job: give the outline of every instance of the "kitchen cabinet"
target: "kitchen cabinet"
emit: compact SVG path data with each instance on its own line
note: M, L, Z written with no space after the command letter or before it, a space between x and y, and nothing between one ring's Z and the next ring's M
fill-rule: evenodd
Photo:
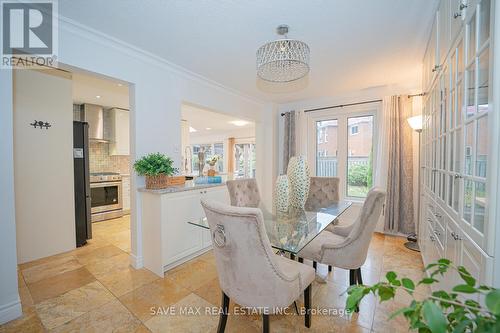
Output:
M488 205L490 193L498 186L491 178L490 168L496 155L491 133L497 130L492 123L493 90L491 85L493 72L490 64L494 54L490 46L491 34L491 0L470 0L466 2L450 0L442 0L437 14L438 44L433 43L434 34L430 36L428 50L435 44L439 49L440 66L434 78L429 79L429 74L424 73L424 83L427 92L423 102L422 163L422 192L421 219L419 227L422 256L426 265L443 256L458 265L463 265L481 284L493 284L493 277L495 230L495 217L490 214ZM443 278L446 282L436 287L449 289L461 281L457 274L451 273ZM429 69L430 60L424 58L424 71Z
M109 121L109 128L108 130L109 136L108 140L110 141L109 148L109 155L130 155L130 122L129 111L124 109L114 108L108 111Z
M163 278L163 273L197 256L211 248L212 243L210 235L210 231L188 223L202 218L206 216L200 203L201 199L208 199L229 204L229 194L224 184L200 189L195 187L190 190L172 193L163 193L156 191L141 190L142 201L143 247L144 263L145 267Z

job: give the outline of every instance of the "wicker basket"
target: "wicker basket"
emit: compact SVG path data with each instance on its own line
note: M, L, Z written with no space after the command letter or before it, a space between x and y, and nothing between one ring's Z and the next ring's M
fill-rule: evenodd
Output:
M146 188L149 189L162 189L167 188L171 186L176 186L183 185L185 182L185 177L183 176L168 176L164 174L158 174L160 175L152 176L146 176Z

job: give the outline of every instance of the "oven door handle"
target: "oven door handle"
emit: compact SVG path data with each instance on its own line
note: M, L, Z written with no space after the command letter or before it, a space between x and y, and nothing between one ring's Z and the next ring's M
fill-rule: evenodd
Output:
M121 186L122 184L122 182L120 181L116 182L104 182L94 183L90 183L90 187L93 188L100 187L117 186Z

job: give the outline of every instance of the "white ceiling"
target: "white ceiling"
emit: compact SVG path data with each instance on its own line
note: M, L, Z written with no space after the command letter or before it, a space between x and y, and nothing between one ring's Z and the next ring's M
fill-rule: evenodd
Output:
M258 0L225 1L219 0L196 1L174 0L169 1L153 0L59 0L60 14L157 55L194 72L256 98L280 103L336 95L355 90L379 86L415 83L418 87L420 80L421 62L432 17L437 5L437 0ZM311 70L309 76L293 84L270 84L257 80L255 69L255 51L264 43L276 38L275 27L282 23L290 25L289 37L299 39L309 44L311 51Z
M128 86L119 82L108 79L101 78L93 75L78 73L72 73L73 89L73 102L78 104L87 103L100 105L106 107L117 107L127 109L129 109L129 99Z
M208 110L189 104L183 104L181 108L182 112L182 120L187 121L190 127L194 128L197 132L191 132L190 135L192 138L209 136L230 137L232 136L237 137L253 136L255 135L255 123L246 119L239 118ZM231 122L235 121L244 121L247 123L242 126L237 126Z

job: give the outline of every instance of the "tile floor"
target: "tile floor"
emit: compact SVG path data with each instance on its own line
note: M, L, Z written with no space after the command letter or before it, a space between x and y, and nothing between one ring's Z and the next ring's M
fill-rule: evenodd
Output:
M19 265L19 289L24 313L22 317L0 327L1 332L215 332L219 316L206 314L204 309L219 305L221 297L213 254L209 252L166 273L162 279L145 269L135 270L129 266L130 237L129 232L129 216L94 224L94 238L84 247L62 254ZM395 302L379 304L374 297L366 298L361 305L359 314L349 316L313 315L311 329L304 328L302 315L277 315L271 317L271 332L370 332L407 331L404 319L399 318L389 321L388 316L394 310L408 302L408 297L399 294ZM375 234L371 243L367 261L362 269L364 282L370 284L379 281L386 271L394 269L416 279L422 276L422 263L419 254L405 249L402 245L405 239ZM313 283L313 307L320 309L343 309L346 297L344 292L348 285L348 272L337 268L329 274L326 266L320 264L317 271L328 279L326 284ZM261 332L261 318L256 315L229 316L226 332ZM185 305L202 308L202 314L186 313L179 316L179 312ZM178 315L164 314L173 308Z

